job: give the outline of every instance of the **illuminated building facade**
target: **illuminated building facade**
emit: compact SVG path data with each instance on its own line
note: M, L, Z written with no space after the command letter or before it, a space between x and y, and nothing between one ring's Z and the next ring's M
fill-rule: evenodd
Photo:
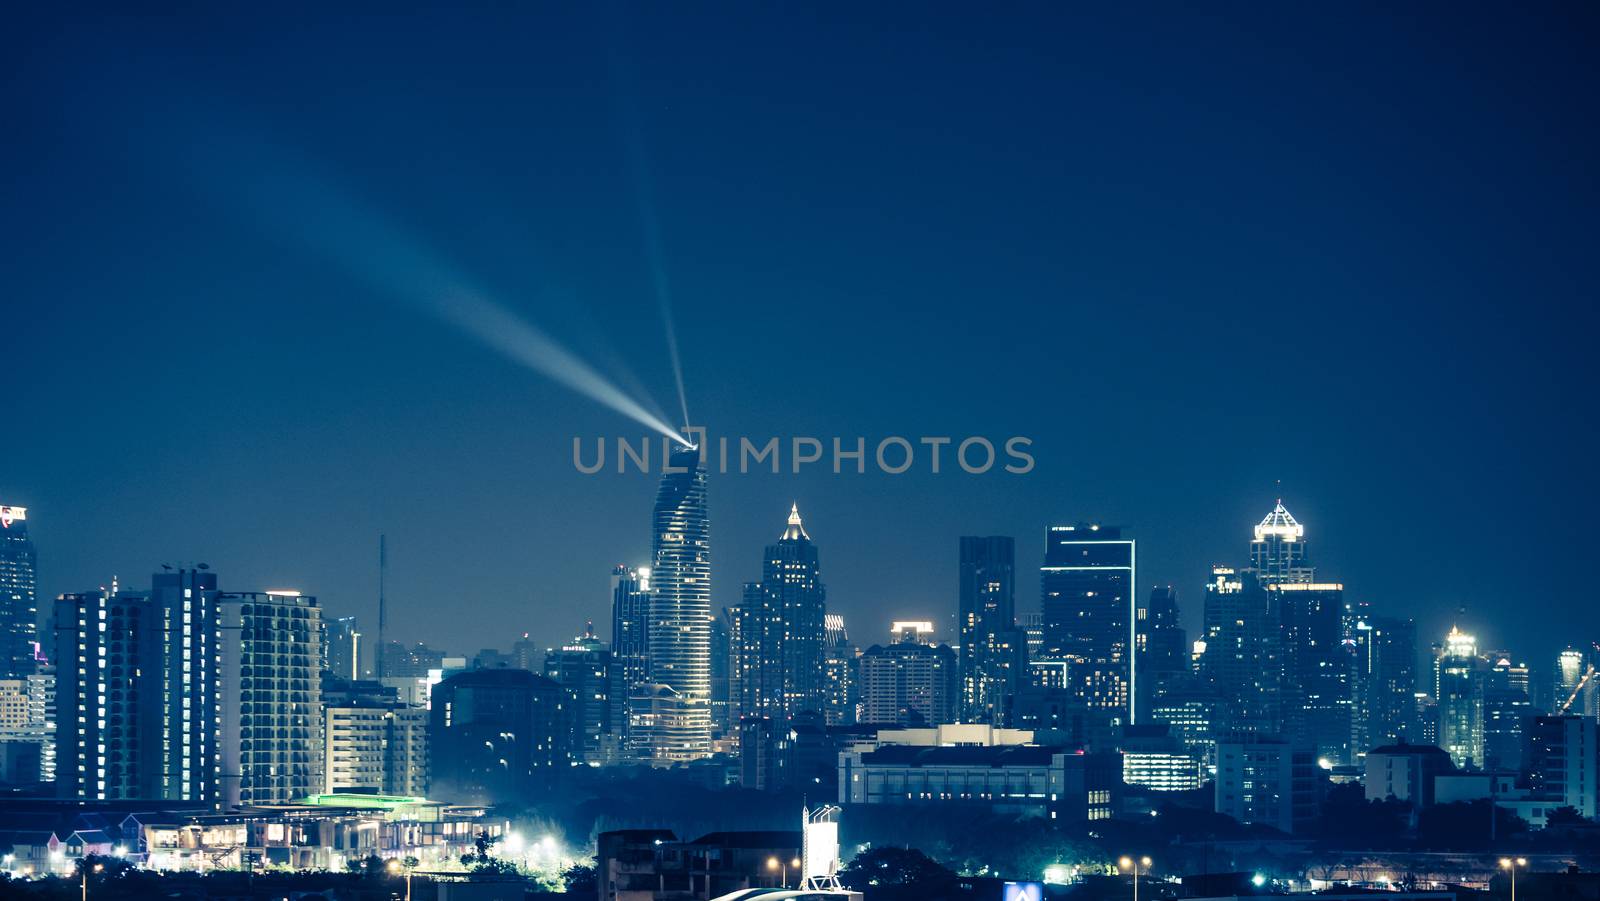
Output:
M650 603L650 567L630 568L619 563L613 570L611 581L612 609L612 639L608 694L613 701L610 711L610 743L619 750L628 744L627 736L629 719L626 701L633 687L648 681L648 622Z
M1136 542L1122 537L1120 528L1083 524L1048 529L1046 557L1041 573L1045 652L1050 656L1075 658L1072 689L1086 706L1124 724L1135 722L1136 678L1133 655L1135 620Z
M428 792L428 710L403 705L373 703L329 706L324 709L324 786L318 794L357 793L406 797L426 797Z
M662 765L705 758L711 754L710 676L711 561L705 466L698 449L674 448L661 478L653 515L653 562L647 632L649 677L652 683L672 688L671 698L683 709L656 723L652 761Z
M217 576L202 569L179 568L156 573L149 594L115 591L61 595L55 604L57 793L62 797L92 800L162 800L210 802L217 801Z
M1435 665L1435 696L1437 703L1439 745L1449 754L1457 767L1483 767L1484 761L1484 681L1475 638L1452 627L1443 646L1438 647Z
M821 581L818 550L807 535L796 505L778 541L766 547L761 581L745 584L742 604L736 614L738 642L733 651L740 692L738 703L739 718L765 717L782 726L803 712L822 712L826 705L822 682L825 639L825 591Z
M217 736L221 800L226 807L287 803L315 794L324 787L323 722L320 684L322 627L317 599L292 591L221 593L215 600L220 639L218 646Z
M915 640L898 642L885 646L874 645L863 653L859 662L860 688L859 722L868 724L937 725L956 722L959 714L960 684L956 654L949 646L925 644Z
M958 628L963 721L1006 724L1011 700L1017 689L1021 670L1027 662L1027 636L1016 627L1014 592L1015 578L1014 538L1006 536L962 536L959 543Z
M823 665L824 724L830 726L848 725L856 722L857 705L859 701L858 654L856 646L850 642L842 615L837 614L825 614L825 641Z
M0 506L0 678L23 679L36 670L34 644L37 640L36 550L28 533L27 509L23 507Z

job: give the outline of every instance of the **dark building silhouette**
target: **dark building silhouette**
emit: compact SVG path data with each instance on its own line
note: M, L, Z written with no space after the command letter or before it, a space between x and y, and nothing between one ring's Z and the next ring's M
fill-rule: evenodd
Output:
M1102 711L1112 722L1125 724L1136 717L1134 696L1136 676L1133 665L1136 548L1134 540L1122 538L1121 528L1087 524L1052 527L1048 530L1045 562L1041 570L1044 647L1048 656L1072 659L1070 687L1089 709Z
M22 507L0 506L0 678L23 679L35 672L34 644L37 640L36 550L28 533L27 510Z
M431 784L438 799L466 803L492 803L516 801L543 794L571 766L566 690L554 681L521 669L462 671L443 680L432 689L429 734Z
M959 547L958 625L961 687L961 720L1006 725L1011 701L1016 692L1027 657L1027 635L1017 628L1014 601L1015 571L1014 539L1006 536L962 536Z
M1190 670L1187 634L1180 622L1177 590L1170 586L1153 588L1145 605L1139 608L1136 622L1135 639L1136 666L1139 683L1139 709L1148 711L1154 700L1160 697L1177 681L1187 676Z

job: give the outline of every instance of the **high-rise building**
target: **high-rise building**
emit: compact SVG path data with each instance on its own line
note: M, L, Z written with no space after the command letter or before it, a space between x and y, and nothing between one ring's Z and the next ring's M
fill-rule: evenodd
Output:
M1524 744L1523 728L1525 721L1535 713L1529 691L1529 671L1526 665L1513 662L1508 651L1494 651L1489 654L1484 676L1483 742L1485 766L1489 769L1519 771L1522 767Z
M611 707L610 741L618 753L629 745L628 736L629 715L627 701L634 686L646 683L649 679L648 656L648 628L650 601L650 567L631 568L619 563L614 569L611 577L612 623L611 664L609 672Z
M356 617L351 616L324 620L325 628L322 668L332 672L340 678L354 681L361 679L360 658L361 634L358 629Z
M1050 656L1075 658L1072 689L1089 708L1103 712L1116 722L1129 723L1136 721L1136 676L1133 660L1135 618L1136 542L1122 537L1120 528L1081 524L1073 526L1055 526L1048 529L1046 556L1041 572L1042 591L1041 604L1045 626L1045 650Z
M572 738L568 741L575 757L582 762L597 764L608 760L608 748L605 738L611 722L609 672L611 657L609 647L594 635L591 622L584 633L561 647L548 650L544 662L544 675L564 687L569 693L568 711Z
M1135 656L1140 688L1139 708L1145 710L1172 685L1190 674L1189 649L1186 633L1180 622L1177 590L1170 586L1153 588L1145 605L1137 610L1135 637Z
M64 798L217 802L217 684L218 638L216 574L197 568L168 569L154 575L150 594L113 591L61 595L55 604L57 792Z
M958 721L960 698L959 668L955 652L947 645L934 645L904 640L886 646L874 645L864 652L859 660L860 692L859 722L867 724L936 726Z
M1600 680L1594 677L1594 666L1584 651L1569 647L1561 652L1558 657L1554 693L1551 705L1552 712L1558 714L1576 714L1600 718L1600 693L1597 689L1597 684Z
M1482 767L1484 763L1484 681L1478 657L1476 639L1453 626L1444 645L1437 648L1435 664L1435 695L1438 713L1439 746L1451 755L1452 761L1459 767Z
M1416 723L1416 630L1413 620L1375 616L1371 621L1362 620L1358 627L1364 633L1356 660L1357 688L1363 700L1364 728L1358 728L1353 749L1361 753L1375 747L1393 745L1404 740L1414 744L1422 743Z
M1597 799L1597 764L1600 760L1600 752L1597 748L1597 728L1595 719L1576 715L1534 716L1527 723L1526 767L1529 785L1534 797L1548 800L1557 805L1574 807L1584 818L1593 818L1600 810Z
M711 622L711 713L713 738L733 737L737 730L737 711L738 697L735 693L733 674L735 645L733 643L729 612L725 609L722 616L713 616Z
M805 531L796 505L778 542L766 547L761 581L745 584L742 605L737 615L739 643L735 650L740 690L739 717L766 717L781 727L802 712L822 712L826 705L822 682L825 635L825 592L820 578L818 550Z
M823 666L824 723L828 726L848 725L856 722L856 708L859 700L858 679L858 650L851 642L842 616L838 614L825 614L825 640Z
M0 506L0 678L23 679L35 671L35 645L37 641L36 552L28 533L27 509L23 507Z
M217 735L220 796L225 806L283 804L315 794L324 786L323 728L320 683L323 631L317 599L292 590L219 594L215 601L220 632L218 646Z
M566 689L548 678L520 669L461 671L444 679L432 690L428 739L432 792L442 800L477 804L522 801L549 790L555 779L571 765Z
M654 563L651 576L650 613L647 627L650 682L671 688L673 701L683 707L679 714L667 717L655 728L653 761L663 764L696 760L711 754L710 679L711 562L705 466L698 448L680 447L671 452L661 479L653 515L653 541Z
M405 797L425 797L429 791L427 734L429 715L427 709L374 702L334 705L324 708L324 792L376 794Z
M1014 596L1015 574L1014 538L1006 536L962 536L959 543L958 627L963 721L1007 725L1010 700L1018 689L1021 671L1026 664L1027 635L1017 628Z
M1342 642L1343 586L1337 583L1293 582L1266 584L1270 604L1279 611L1284 649L1284 697L1289 737L1296 745L1312 747L1320 760L1342 765L1355 762L1350 747L1352 736L1352 671L1355 663Z
M379 646L376 650L382 659L379 669L384 680L404 680L426 678L431 670L442 669L447 656L446 652L434 649L421 642L409 647L400 642L390 641Z
M1274 599L1254 576L1226 566L1214 566L1206 588L1204 604L1205 638L1198 671L1215 693L1226 700L1226 722L1214 724L1220 733L1278 735L1284 730L1282 694L1283 635Z
M1278 584L1314 581L1314 571L1308 562L1304 527L1285 509L1280 498L1273 509L1256 527L1250 547L1251 568L1264 583Z

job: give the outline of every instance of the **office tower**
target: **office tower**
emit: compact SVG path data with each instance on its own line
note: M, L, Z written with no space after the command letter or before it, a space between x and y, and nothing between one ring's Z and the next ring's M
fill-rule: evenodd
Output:
M1304 527L1287 511L1280 498L1273 509L1255 528L1250 548L1251 568L1264 583L1278 584L1313 581L1314 572L1308 561Z
M1514 663L1507 651L1495 651L1488 654L1488 666L1484 674L1483 738L1485 768L1516 771L1521 770L1524 747L1523 723L1535 714L1529 691L1529 671L1525 665Z
M30 729L40 737L41 781L54 783L56 776L56 667L51 664L39 666L38 671L28 677Z
M1254 577L1225 566L1214 566L1206 588L1204 604L1205 639L1198 670L1205 682L1227 702L1227 722L1217 724L1220 732L1273 735L1282 733L1284 724L1281 683L1283 660L1283 637L1273 598Z
M486 804L522 801L549 790L555 779L571 765L566 689L551 680L522 669L464 671L447 677L433 688L428 735L431 789L439 799L461 803Z
M790 722L801 712L822 712L825 706L822 663L825 640L825 592L820 577L818 550L806 533L795 505L779 540L765 549L761 582L745 584L742 605L737 617L740 642L736 652L740 686L739 717L767 717L781 726Z
M576 758L581 762L598 764L605 761L608 753L605 738L611 720L609 678L611 656L609 648L593 634L592 623L586 632L559 648L548 650L544 663L544 675L567 689L570 702L568 708L573 736L569 743Z
M1044 627L1042 613L1017 613L1017 628L1023 633L1027 659L1031 660L1044 656Z
M132 800L217 802L217 661L218 655L217 576L203 569L169 569L154 575L151 593L108 591L60 596L55 604L57 793L62 797L92 800Z
M1475 638L1453 627L1443 646L1437 648L1435 666L1435 692L1438 714L1439 745L1447 752L1458 767L1483 767L1483 733L1484 691Z
M315 794L324 787L323 731L320 680L323 630L316 598L293 591L222 593L215 600L220 633L218 648L217 732L220 796L225 807L288 803Z
M324 786L319 790L325 793L350 793L426 798L429 790L428 740L429 710L372 700L360 703L330 705L324 708Z
M36 551L28 533L27 508L0 506L0 678L22 679L32 673L35 667L34 645L37 640Z
M932 645L913 640L897 642L886 646L874 645L863 653L859 662L860 686L859 722L874 725L937 725L957 722L960 703L959 663L956 654L948 645Z
M613 700L611 707L610 743L618 753L628 745L629 714L627 701L633 687L648 682L648 622L650 602L650 567L631 568L619 563L613 570L611 580L612 614L612 635L609 697Z
M358 630L356 617L350 616L324 620L326 630L322 645L323 651L322 668L331 672L340 678L355 681L361 678L359 662L361 634Z
M711 656L710 699L713 738L720 738L735 735L738 717L737 710L738 697L734 693L733 662L735 647L732 642L732 636L729 612L725 608L722 615L711 617Z
M653 514L653 553L647 644L650 682L672 689L671 699L684 709L656 725L653 759L662 764L691 761L710 755L710 631L711 609L709 518L707 512L706 471L698 448L673 449L663 472Z
M1584 651L1569 647L1561 652L1558 658L1552 710L1556 714L1574 714L1595 717L1600 716L1600 693L1597 689L1594 665Z
M1168 691L1155 701L1149 711L1150 721L1167 724L1172 735L1188 750L1199 755L1209 766L1215 763L1216 741L1224 735L1228 705L1208 684L1196 677L1175 683Z
M1342 643L1344 603L1342 585L1336 583L1292 582L1266 584L1270 604L1279 610L1284 650L1284 703L1289 737L1296 745L1312 747L1319 760L1340 766L1354 762L1350 749L1353 729L1351 679L1353 661Z
M958 626L963 721L1006 725L1010 699L1017 689L1021 670L1026 664L1027 636L1017 629L1014 598L1015 566L1014 538L1004 536L962 536L959 543Z
M1245 739L1219 742L1217 746L1217 773L1215 787L1215 810L1245 824L1265 823L1287 833L1299 833L1314 825L1320 808L1319 776L1315 753L1308 747L1299 747L1286 740L1253 735Z
M1153 588L1145 605L1137 610L1135 641L1135 656L1140 685L1140 709L1148 710L1150 704L1176 682L1187 676L1190 671L1187 635L1180 622L1177 590L1170 586Z
M829 726L848 725L856 722L856 707L858 702L857 647L850 641L842 615L825 614L825 640L823 666L824 723Z
M1041 607L1045 624L1045 650L1048 655L1075 658L1072 688L1089 708L1100 711L1121 724L1136 722L1136 678L1132 652L1135 619L1136 549L1134 540L1122 538L1120 528L1083 524L1048 529L1046 556L1041 572L1042 592Z
M1360 649L1366 652L1357 658L1366 726L1361 734L1365 740L1357 743L1355 750L1363 752L1377 746L1392 745L1404 740L1414 744L1422 742L1416 724L1416 630L1413 620L1387 617L1375 617L1369 621L1362 621L1367 635Z
M1556 805L1574 807L1584 818L1593 818L1600 810L1597 800L1597 762L1600 758L1600 751L1597 747L1597 728L1595 719L1576 715L1533 716L1527 723L1525 762L1529 788L1534 798L1547 800Z

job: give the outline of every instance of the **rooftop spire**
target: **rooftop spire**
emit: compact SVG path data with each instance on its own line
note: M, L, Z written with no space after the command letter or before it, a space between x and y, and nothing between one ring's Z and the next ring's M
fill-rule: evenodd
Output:
M781 536L780 540L793 540L802 539L809 540L809 536L805 531L802 524L802 520L798 511L797 503L793 503L787 522L787 527Z

